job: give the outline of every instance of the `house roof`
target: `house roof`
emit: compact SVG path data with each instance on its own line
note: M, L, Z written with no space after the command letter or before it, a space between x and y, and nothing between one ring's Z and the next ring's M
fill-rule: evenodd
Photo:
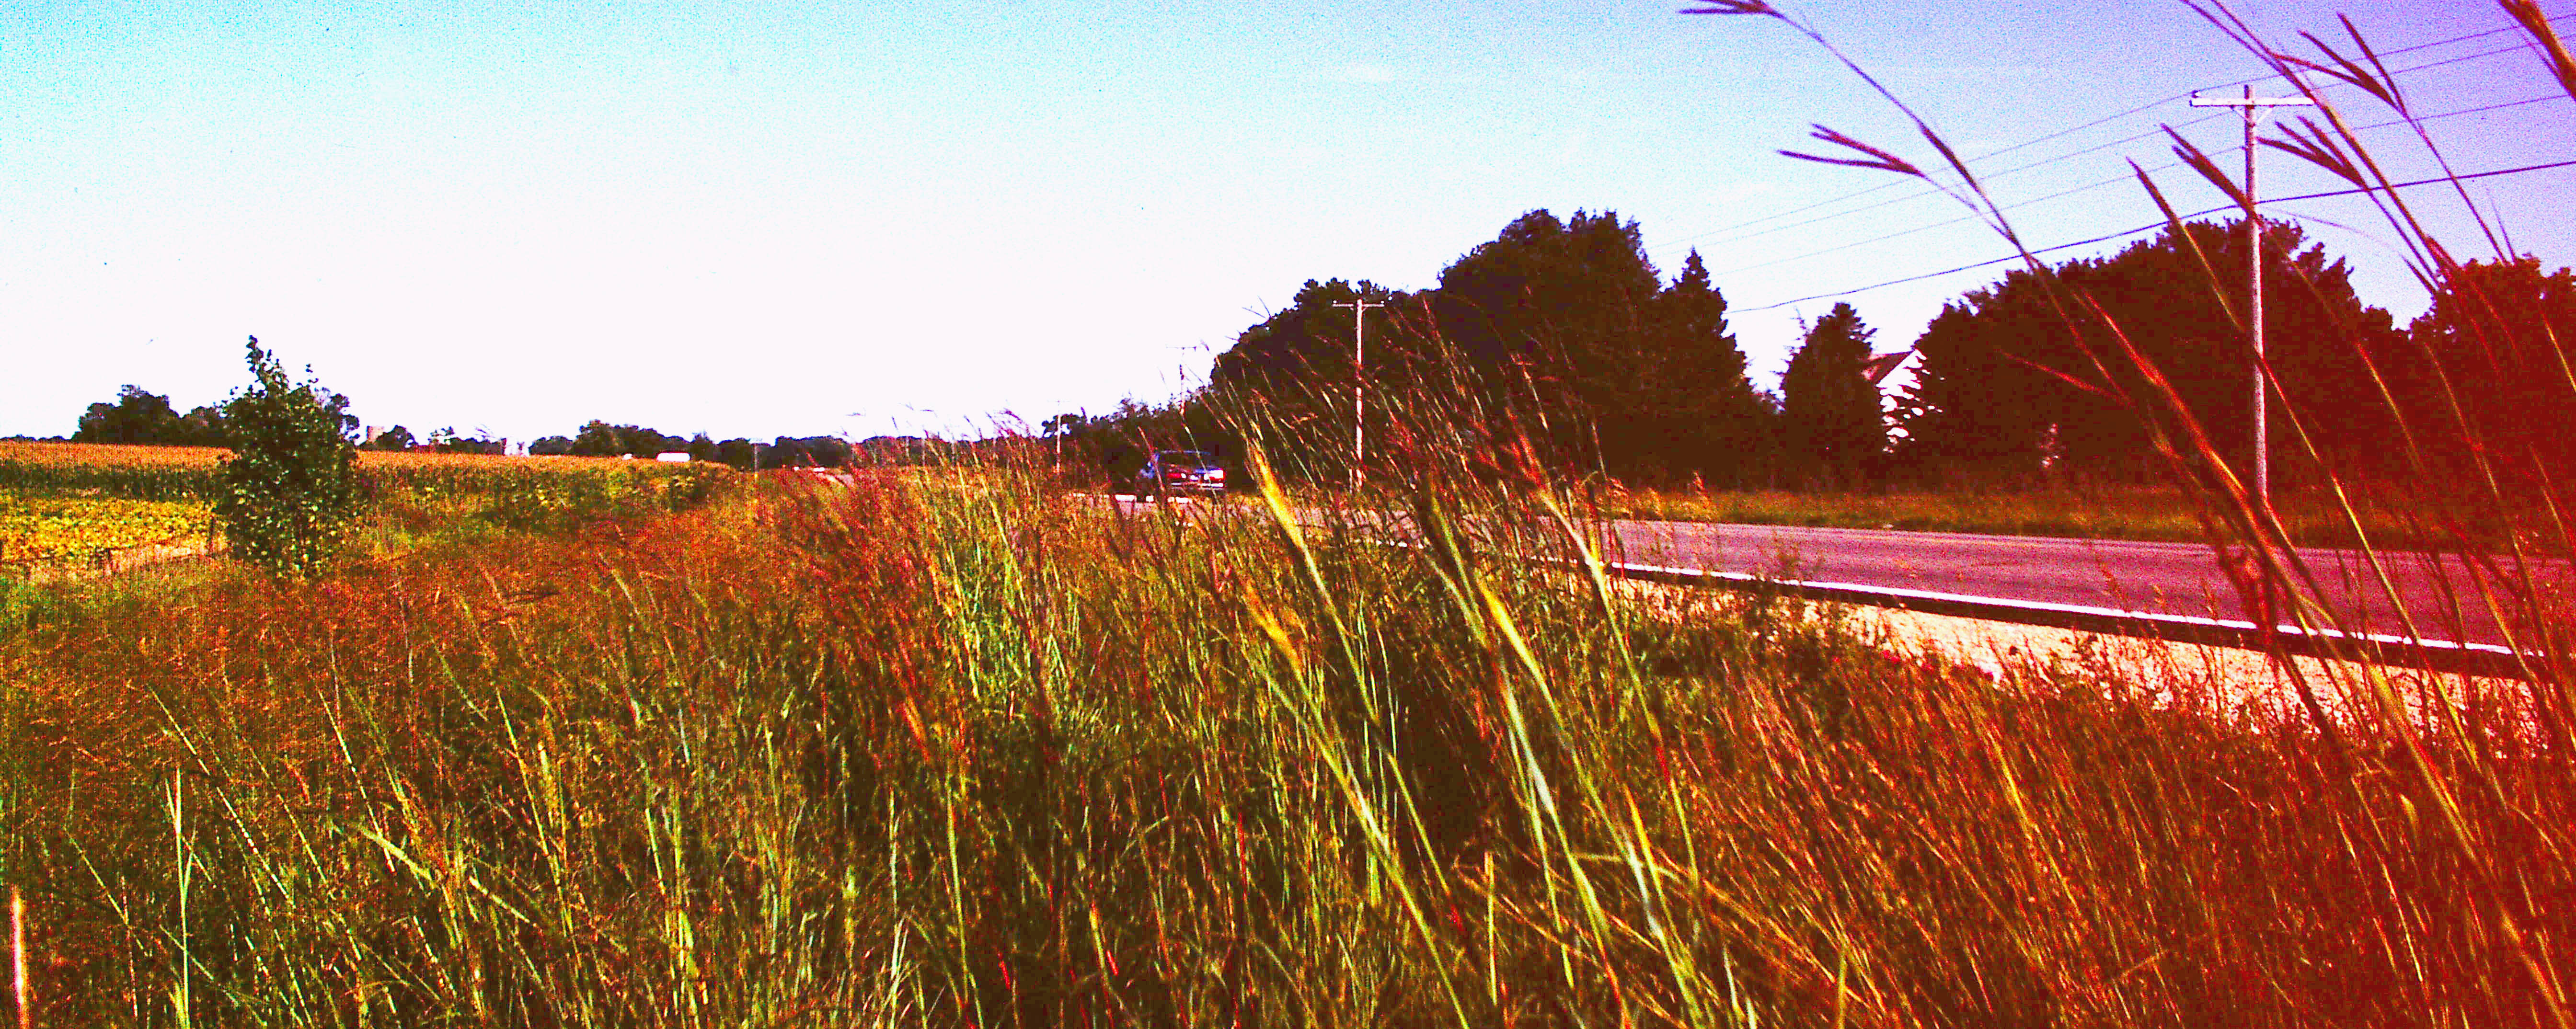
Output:
M1873 385L1881 384L1908 357L1912 355L1914 351L1910 348L1904 351L1876 355L1866 360L1863 365L1863 370Z

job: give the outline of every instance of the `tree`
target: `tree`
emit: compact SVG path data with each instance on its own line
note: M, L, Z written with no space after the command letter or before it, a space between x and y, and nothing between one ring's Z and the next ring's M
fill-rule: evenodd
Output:
M757 470L757 446L746 438L736 438L723 441L716 446L716 459L738 470L746 472Z
M1645 256L1637 224L1606 210L1597 214L1579 210L1565 222L1543 209L1529 212L1443 270L1431 303L1437 326L1493 387L1493 398L1553 413L1530 421L1545 426L1559 454L1611 458L1594 446L1598 416L1641 405L1635 391L1647 344L1646 310L1662 286L1659 274Z
M394 425L363 445L364 449L393 452L403 451L414 445L415 441L413 435L404 425Z
M719 444L707 434L703 432L697 434L689 441L686 449L693 461L711 462L718 459Z
M221 408L213 405L202 405L192 409L180 419L181 431L175 442L181 445L219 447L228 445L228 433Z
M1876 330L1867 328L1851 304L1839 303L1807 330L1802 345L1791 356L1782 380L1783 430L1793 463L1827 484L1849 486L1858 483L1885 447L1886 432L1880 394L1863 367L1871 355L1871 338Z
M528 454L536 456L562 456L572 454L576 442L571 438L558 435L542 437L530 443L528 447Z
M168 398L129 384L116 390L116 404L90 404L90 409L80 416L80 426L72 430L72 442L158 442L162 445L187 445L201 434L173 409Z
M1424 362L1418 335L1405 331L1394 313L1413 306L1408 297L1368 282L1307 280L1288 307L1247 328L1213 364L1208 397L1244 411L1260 410L1266 452L1276 468L1338 478L1348 466L1352 434L1356 309L1337 305L1368 302L1367 390L1383 402L1410 395ZM1185 427L1187 403L1160 408L1131 401L1088 424L1077 418L1066 425L1077 435L1091 438L1098 456L1119 467L1143 465L1142 436L1176 439L1185 435L1219 446L1211 410L1207 424ZM1369 424L1383 427L1389 408L1381 402Z
M579 456L612 457L621 455L648 458L664 452L689 450L691 444L687 439L667 435L651 429L633 425L614 425L595 419L581 426L572 442L568 453Z
M2047 333L2066 331L2046 307L2041 286L2016 273L1997 288L1979 291L1945 305L1915 343L1921 359L1915 382L1898 402L1903 437L1898 450L1898 465L1928 475L1935 467L1954 473L1975 470L1986 478L2014 478L2040 469L2045 442L2057 421L2072 417L2068 409L2080 402L2044 371L2023 361L2063 358L2063 349L2049 340Z
M357 421L346 413L347 397L326 390L316 381L293 382L254 335L245 348L253 382L226 402L223 414L231 432L234 453L221 463L215 511L233 553L273 574L293 578L311 577L326 568L340 551L360 506L354 447L349 437Z
M2160 467L2152 441L2158 430L2188 451L2180 419L2188 413L2226 461L2242 463L2252 456L2251 355L2240 319L2245 310L2244 235L2237 227L2196 221L2105 258L2072 261L2038 273L2019 271L1946 307L1916 342L1922 360L1907 399L1903 464L1917 471L1964 464L2020 472L2038 468L2051 449L2073 470L2095 477L2141 481ZM2267 360L2279 385L2271 435L2275 474L2301 468L2300 428L2328 455L2369 462L2395 431L2386 404L2379 399L2370 366L2398 355L2403 340L2385 311L2361 304L2351 287L2347 265L2304 243L2297 225L2267 224L2264 235ZM2170 397L2144 373L2140 358L2173 390Z
M1563 221L1544 209L1527 212L1443 270L1438 289L1410 294L1343 280L1309 281L1288 308L1247 329L1215 364L1211 393L1225 404L1243 405L1256 397L1275 438L1263 441L1275 464L1337 475L1349 449L1353 362L1354 301L1370 304L1367 367L1371 438L1387 438L1395 416L1503 423L1546 436L1556 454L1617 476L1668 481L1700 476L1737 479L1759 460L1762 423L1742 351L1726 328L1726 305L1696 251L1668 289L1644 253L1638 226L1610 212L1579 211Z
M760 468L795 467L845 467L851 463L854 451L849 441L834 436L792 437L780 436L760 451L758 462Z
M1337 479L1350 451L1354 315L1349 303L1369 301L1367 377L1369 438L1393 440L1397 429L1452 422L1540 438L1558 459L1631 481L1684 482L1698 478L1740 483L1759 474L1773 449L1767 410L1747 375L1744 353L1727 327L1727 305L1696 250L1668 287L1643 251L1638 225L1611 212L1580 211L1562 221L1543 208L1525 213L1443 270L1438 289L1409 294L1340 279L1309 280L1289 307L1246 329L1215 363L1209 395L1221 405L1260 413L1273 466Z
M1762 405L1747 373L1747 358L1726 326L1727 301L1714 287L1699 252L1691 250L1680 276L1649 304L1645 359L1636 365L1636 377L1624 384L1636 402L1615 405L1616 424L1605 418L1603 447L1617 452L1604 457L1615 466L1662 470L1667 478L1697 477L1740 485L1766 464L1770 448Z
M599 457L611 457L625 453L625 444L618 429L601 420L595 419L584 424L577 432L568 453L578 456Z
M1497 367L1517 360L1579 379L1598 378L1603 365L1634 349L1632 340L1642 326L1644 307L1661 287L1660 276L1645 256L1637 223L1620 221L1615 212L1576 212L1570 221L1561 221L1542 208L1516 218L1492 241L1481 244L1443 270L1433 304L1440 329L1475 361Z
M435 430L429 436L428 443L436 452L444 454L475 454L497 456L505 454L507 449L506 441L492 437L487 430L478 429L475 436L467 437L451 426Z
M625 453L640 458L651 458L666 452L685 452L689 450L689 441L684 438L634 426L619 426L627 445Z
M2562 483L2576 467L2576 440L2567 430L2567 418L2576 408L2576 287L2576 272L2564 267L2546 275L2538 258L2529 255L2503 262L2474 261L2450 271L2428 310L2410 325L2411 352L2381 368L2420 449L2440 473L2470 473L2474 454L2484 452L2516 479L2534 479L2543 473Z

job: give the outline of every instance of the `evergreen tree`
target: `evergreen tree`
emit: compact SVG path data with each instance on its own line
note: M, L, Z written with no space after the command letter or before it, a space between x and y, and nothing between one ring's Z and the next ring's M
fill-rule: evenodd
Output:
M1849 303L1841 303L1807 329L1802 345L1792 354L1782 381L1783 430L1788 439L1790 461L1823 484L1849 487L1858 483L1873 467L1887 440L1879 390L1862 367L1871 355L1870 339L1874 334Z
M1979 477L2009 479L2038 471L2055 422L2071 417L2068 409L2082 402L2030 361L2064 359L2066 348L2055 344L2050 334L2067 331L2046 305L2041 286L2018 271L1997 288L1977 291L1945 305L1914 345L1921 357L1914 382L1897 403L1904 433L1897 455L1899 466L1918 474L1975 472Z
M1700 254L1695 248L1687 255L1681 275L1650 303L1649 338L1634 390L1637 401L1617 408L1629 412L1626 444L1635 454L1623 463L1632 466L1659 465L1671 480L1696 475L1710 481L1732 485L1744 483L1760 471L1769 457L1762 406L1747 372L1747 358L1726 324L1727 301L1714 287Z

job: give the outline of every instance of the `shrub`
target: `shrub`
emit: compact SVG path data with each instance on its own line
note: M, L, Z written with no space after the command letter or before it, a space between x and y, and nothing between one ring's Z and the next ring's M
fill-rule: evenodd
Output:
M345 413L347 397L323 389L317 381L291 382L272 354L260 347L255 336L247 343L247 358L254 380L251 386L229 399L224 407L234 453L221 464L215 510L233 553L280 577L307 578L326 567L343 545L360 507L355 449L346 434L355 421Z

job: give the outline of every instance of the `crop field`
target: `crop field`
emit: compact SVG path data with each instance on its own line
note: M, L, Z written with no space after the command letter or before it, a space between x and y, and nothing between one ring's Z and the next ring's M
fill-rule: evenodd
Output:
M210 539L213 513L206 503L191 501L166 501L87 496L15 496L0 493L0 566L93 558L111 551L150 544L204 544Z
M143 500L204 500L212 497L218 463L229 451L216 448L0 441L0 491L18 495L57 494L101 495Z
M219 464L230 452L220 448L0 441L0 494L67 493L149 499L210 499L216 489ZM472 493L505 490L511 482L530 480L620 479L639 488L666 488L673 483L688 484L720 473L704 465L576 457L504 457L484 455L359 451L359 471L378 492Z
M39 565L80 568L111 552L150 545L207 546L214 542L211 507L225 450L212 448L0 442L0 570L25 571ZM372 551L399 549L431 537L471 528L524 530L637 511L682 509L700 503L733 472L719 466L604 459L360 452L358 468L374 515L366 542Z

